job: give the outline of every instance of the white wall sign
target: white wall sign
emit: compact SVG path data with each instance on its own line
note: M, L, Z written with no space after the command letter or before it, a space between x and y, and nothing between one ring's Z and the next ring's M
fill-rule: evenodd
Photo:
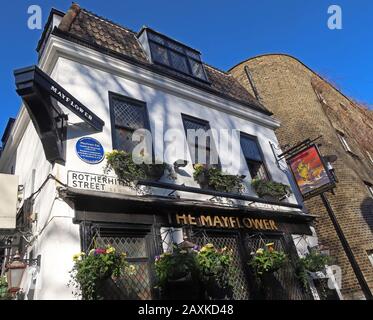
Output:
M127 186L121 181L117 178L111 176L88 173L72 171L68 171L68 186L73 188L80 189L96 191L116 193L122 193L136 195L137 191Z

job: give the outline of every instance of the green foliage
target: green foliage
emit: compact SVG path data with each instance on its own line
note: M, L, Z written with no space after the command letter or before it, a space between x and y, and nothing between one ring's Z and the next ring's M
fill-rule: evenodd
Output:
M166 252L161 255L156 257L155 262L155 269L159 284L160 287L164 287L168 280L176 280L185 277L190 273L194 279L198 278L199 272L197 257L197 253L194 251L184 250L175 245L174 244L172 253Z
M316 250L311 249L309 253L304 257L299 258L297 265L297 276L306 290L309 291L309 272L316 272L324 270L326 265L330 264L332 261L331 257Z
M255 191L261 199L262 198L266 196L267 196L279 199L285 196L290 193L291 193L291 190L289 186L281 183L259 179L253 179L251 183Z
M6 276L2 276L1 278L0 276L0 300L11 300L12 298L12 297L8 290L8 285L7 281Z
M230 285L234 270L233 271L232 264L232 257L230 252L228 252L226 248L219 249L215 248L213 244L209 243L201 248L197 255L197 259L203 282L209 282L213 277L213 280L218 282L222 287L226 287Z
M165 169L168 169L168 165L164 163L156 164L158 163L152 163L148 164L143 162L144 159L137 159L140 161L134 161L132 154L124 151L112 150L114 151L106 153L106 157L107 163L104 171L107 175L112 169L118 177L120 179L128 185L131 185L132 181L151 179L157 179L161 178L164 173Z
M287 258L286 254L282 251L278 251L273 248L273 243L268 243L264 248L260 248L254 253L252 258L249 264L253 269L258 276L260 276L266 273L272 273L283 267L285 263Z
M242 180L240 176L236 175L232 175L224 174L219 168L215 167L211 167L200 164L196 164L194 167L195 170L193 174L194 180L202 184L206 184L208 188L210 188L213 190L223 192L240 192L242 189Z
M92 249L89 254L81 253L73 256L74 266L71 272L71 279L68 285L73 287L77 290L73 293L77 296L81 295L84 300L94 300L101 299L97 290L98 281L107 279L111 277L119 277L125 273L131 273L133 270L133 266L130 266L126 260L126 253L118 254L113 247L108 246L107 248L100 248Z

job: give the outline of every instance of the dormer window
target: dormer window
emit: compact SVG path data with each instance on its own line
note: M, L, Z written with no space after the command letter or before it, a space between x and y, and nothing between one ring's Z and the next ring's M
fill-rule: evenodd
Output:
M199 52L154 31L146 27L145 32L141 31L139 38L141 42L147 49L153 63L161 65L182 73L204 81L208 81L207 76L202 63ZM148 45L144 45L144 39L143 38L146 33Z

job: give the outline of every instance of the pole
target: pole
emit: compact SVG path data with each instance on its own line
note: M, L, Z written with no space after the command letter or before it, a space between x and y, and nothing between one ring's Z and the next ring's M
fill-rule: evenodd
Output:
M326 209L332 222L336 232L352 267L357 279L364 294L367 300L373 300L373 296L371 291L358 264L343 232L338 222L334 212L325 194L321 192L321 198Z

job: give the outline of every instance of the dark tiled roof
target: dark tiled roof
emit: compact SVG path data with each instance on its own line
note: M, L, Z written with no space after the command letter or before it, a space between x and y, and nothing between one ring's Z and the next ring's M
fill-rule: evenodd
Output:
M205 64L205 69L210 83L205 83L194 78L179 73L158 65L151 64L137 39L137 33L96 15L84 9L80 9L76 4L68 12L63 19L64 28L57 33L61 36L67 36L69 39L99 50L101 49L110 54L114 54L119 57L133 61L157 72L171 76L189 84L200 87L211 92L242 103L267 114L272 114L263 106L231 75ZM73 8L75 14L70 14ZM70 25L66 28L66 24Z

